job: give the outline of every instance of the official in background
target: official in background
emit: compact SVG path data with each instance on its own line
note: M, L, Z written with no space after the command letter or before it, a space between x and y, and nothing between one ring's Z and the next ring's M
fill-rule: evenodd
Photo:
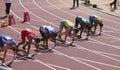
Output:
M3 0L5 1L6 11L6 16L4 17L7 17L9 15L11 6L11 0Z
M110 8L112 8L113 3L114 5L114 9L118 9L116 7L117 0L114 0L114 1L110 3Z
M73 0L73 7L71 8L75 8L75 2L77 5L78 8L79 6L79 0Z

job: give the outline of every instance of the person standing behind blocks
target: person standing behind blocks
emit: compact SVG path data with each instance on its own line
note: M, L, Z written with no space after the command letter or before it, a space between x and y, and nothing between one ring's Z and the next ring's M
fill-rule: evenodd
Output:
M78 8L79 6L79 0L73 0L73 7L72 8L76 7L75 6L75 1L77 5Z
M114 0L114 1L110 3L110 8L112 8L113 3L114 5L114 9L118 9L116 7L117 0Z
M6 10L6 14L5 18L9 15L11 6L11 0L4 0L5 2Z

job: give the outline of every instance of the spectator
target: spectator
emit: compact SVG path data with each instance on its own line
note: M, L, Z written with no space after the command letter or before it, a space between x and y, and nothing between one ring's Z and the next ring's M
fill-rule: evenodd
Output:
M78 8L79 6L79 0L73 0L73 7L72 8L76 7L75 6L75 1L77 5Z
M7 17L9 15L11 6L11 0L3 0L5 1L6 11L6 16L4 17Z
M118 9L116 7L117 0L114 0L114 1L110 3L110 8L112 8L113 3L114 5L114 9Z

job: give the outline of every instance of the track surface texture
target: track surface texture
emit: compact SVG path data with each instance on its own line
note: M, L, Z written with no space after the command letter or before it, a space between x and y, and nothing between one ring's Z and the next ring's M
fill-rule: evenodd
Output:
M56 46L53 50L53 52L43 53L38 53L32 58L34 59L27 59L21 60L17 59L12 63L11 68L14 70L120 70L120 18L113 15L107 14L103 12L98 11L88 7L81 5L77 8L71 10L70 8L72 7L72 0L12 0L11 12L10 14L14 15L14 18L16 23L15 25L7 26L9 27L0 28L0 35L4 35L5 34L13 38L16 42L16 43L20 42L21 38L20 36L20 32L22 29L29 28L33 30L38 33L39 37L40 35L38 30L40 26L45 25L49 25L55 28L58 30L60 22L63 19L67 19L73 22L74 24L75 20L75 17L78 16L82 16L87 19L91 14L95 14L101 17L103 20L104 27L103 28L102 36L89 36L89 40L88 41L84 40L84 37L87 35L83 33L83 39L78 41L75 41L74 44L77 47L70 46L66 47L62 46ZM4 0L1 0L0 3L0 16L4 16L5 14L5 9ZM30 20L30 22L22 23L20 22L23 21L23 15L25 11L29 12ZM10 61L12 58L13 53L9 50L7 54L6 63ZM33 44L31 47L30 54L36 53L34 52L35 48ZM51 47L53 46L53 42L50 41L49 43L49 47ZM0 20L1 24L2 22L3 21L7 21L7 19L2 19L4 20ZM69 37L66 42L71 41L71 40Z

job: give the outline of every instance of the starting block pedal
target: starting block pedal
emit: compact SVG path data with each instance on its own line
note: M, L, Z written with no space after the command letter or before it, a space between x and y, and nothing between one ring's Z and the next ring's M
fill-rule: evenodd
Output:
M74 42L69 42L65 43L57 43L57 46L67 47L70 46L74 46L73 43Z
M40 51L42 53L48 52L52 52L52 49L45 49Z
M36 60L32 57L35 55L31 56L33 55L20 55L16 57L18 60L28 60L26 59Z

